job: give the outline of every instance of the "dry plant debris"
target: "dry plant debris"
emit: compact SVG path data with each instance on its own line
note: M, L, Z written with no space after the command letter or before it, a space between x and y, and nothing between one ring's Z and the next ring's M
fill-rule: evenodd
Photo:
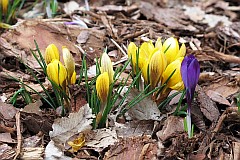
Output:
M117 159L128 160L129 158L138 160L149 159L231 159L236 160L240 159L240 113L238 109L240 102L240 18L239 14L240 2L236 0L211 0L207 1L201 0L196 1L182 0L171 1L167 0L147 1L143 0L109 1L90 1L58 1L58 13L55 18L50 19L46 17L44 2L38 2L26 1L19 13L19 19L14 19L15 24L6 30L1 28L7 26L0 23L0 159L87 159ZM107 128L93 129L94 114L87 103L86 96L85 79L92 80L97 75L96 61L107 47L114 69L124 65L127 60L127 47L130 42L134 42L138 45L152 39L154 44L159 36L164 40L172 36L178 38L181 43L185 43L187 50L187 55L192 54L200 61L201 72L192 107L192 121L194 125L194 135L190 140L184 130L184 115L173 116L174 111L178 104L180 97L179 95L160 111L157 104L149 97L133 106L127 113L119 117L115 116L121 111L116 104L107 119ZM24 63L34 72L47 90L51 91L51 85L41 70L39 65L31 53L30 49L36 50L33 40L36 40L42 53L49 44L54 43L60 50L63 45L69 49L76 63L76 69L78 76L82 65L82 55L86 53L87 69L87 75L82 76L83 80L79 85L71 85L68 91L72 93L71 102L72 112L65 117L60 117L58 110L49 109L40 96L28 89L27 90L35 101L27 105L21 96L17 98L14 107L10 102L11 97L21 88L21 84L13 80L10 76L20 79L39 93L45 93L39 83L31 76ZM137 90L131 90L123 106L140 94ZM122 79L126 79L131 70L129 65L117 81L116 85L120 84ZM128 78L125 90L132 83L134 79ZM124 90L123 90L118 100L120 103ZM90 7L85 10L85 5ZM35 20L27 19L35 17ZM184 97L183 103L187 102Z

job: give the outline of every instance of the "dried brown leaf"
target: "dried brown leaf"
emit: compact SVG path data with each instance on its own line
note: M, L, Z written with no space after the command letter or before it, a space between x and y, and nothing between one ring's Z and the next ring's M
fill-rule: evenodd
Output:
M219 111L215 103L216 102L214 102L204 93L203 89L199 86L197 86L197 99L199 103L200 108L204 116L208 119L213 122L216 122L218 119L220 115Z

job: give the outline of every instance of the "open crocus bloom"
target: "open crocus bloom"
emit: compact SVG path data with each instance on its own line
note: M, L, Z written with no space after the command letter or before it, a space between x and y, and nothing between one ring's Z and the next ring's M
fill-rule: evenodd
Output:
M67 73L66 69L59 60L55 59L52 62L47 65L47 74L50 79L58 85L59 85L63 87L65 83L65 81L67 77Z
M107 72L109 77L109 83L111 84L113 81L113 77L114 73L112 63L110 58L106 52L105 51L102 55L101 60L101 65L100 69L101 73Z
M48 46L45 51L45 58L44 56L45 60L46 64L47 64L51 63L53 59L60 60L60 57L58 49L56 46L57 45L51 44L49 45Z

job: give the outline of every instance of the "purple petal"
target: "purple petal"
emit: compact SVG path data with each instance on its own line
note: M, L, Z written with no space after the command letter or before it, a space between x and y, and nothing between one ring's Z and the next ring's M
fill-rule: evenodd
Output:
M188 62L188 59L189 61L188 57L185 57L182 62L181 67L181 75L183 82L185 86L186 88L187 86L187 82L188 84L187 79L187 70L188 64L187 66Z
M199 78L200 70L198 61L195 59L193 59L189 65L187 71L188 83L188 87L190 92L191 98L192 99L194 94L195 88L197 84Z
M198 81L200 72L200 68L199 64L197 60L193 55L190 55L185 57L182 63L181 69L181 73L183 81L184 84L187 90L186 93L187 102L190 107L193 98L195 89Z

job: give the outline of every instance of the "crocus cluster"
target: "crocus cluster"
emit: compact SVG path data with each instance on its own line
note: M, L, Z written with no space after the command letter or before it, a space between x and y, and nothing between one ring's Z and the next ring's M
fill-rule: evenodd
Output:
M144 83L148 85L149 84L152 89L160 84L164 84L172 73L175 72L170 79L167 84L167 88L175 90L182 90L184 87L181 76L180 70L182 61L184 57L186 52L186 48L183 43L180 48L178 42L176 38L171 37L166 40L162 45L161 38L158 38L154 46L152 41L145 42L141 44L139 48L132 42L128 45L128 57L131 58L134 72L136 72L137 67L142 71L142 75L144 80Z
M64 65L61 63L58 48L53 44L49 44L45 51L45 61L47 65L47 74L50 80L51 80L54 82L63 89L65 90L66 85L73 84L75 84L76 80L75 63L74 59L72 55L68 49L64 46L62 47L62 51L64 63Z

